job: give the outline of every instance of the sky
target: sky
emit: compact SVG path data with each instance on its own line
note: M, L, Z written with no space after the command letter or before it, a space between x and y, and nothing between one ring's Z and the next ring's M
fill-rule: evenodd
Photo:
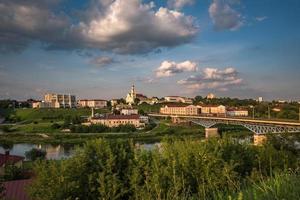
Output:
M149 96L161 97L171 95L194 97L198 95L205 96L211 92L221 97L256 98L260 96L266 99L300 100L300 0L295 0L142 0L0 0L0 99L15 99L24 100L30 98L41 99L46 92L74 94L79 98L98 98L107 99L125 97L133 83L137 92Z

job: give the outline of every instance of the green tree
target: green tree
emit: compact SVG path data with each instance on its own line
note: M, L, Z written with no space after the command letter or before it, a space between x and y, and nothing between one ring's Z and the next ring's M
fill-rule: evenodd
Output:
M47 155L46 151L40 149L34 148L32 149L31 150L26 152L25 155L28 160L34 161L39 159L42 160L46 158L46 153Z

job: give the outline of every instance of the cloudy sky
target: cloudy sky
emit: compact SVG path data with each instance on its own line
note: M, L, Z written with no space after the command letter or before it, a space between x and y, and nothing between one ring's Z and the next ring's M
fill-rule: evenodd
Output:
M131 85L135 84L138 92L150 96L180 95L193 97L198 94L204 96L211 91L219 96L245 97L256 98L260 96L269 99L300 99L300 0L294 0L128 0L0 0L0 98L13 98L17 99L40 98L47 92L72 93L81 98L111 98L124 97Z

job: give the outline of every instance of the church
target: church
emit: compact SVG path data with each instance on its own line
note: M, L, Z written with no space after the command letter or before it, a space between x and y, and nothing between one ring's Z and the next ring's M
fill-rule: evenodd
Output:
M130 105L133 105L135 103L136 95L135 89L134 85L132 85L130 93L127 94L126 99L126 103Z

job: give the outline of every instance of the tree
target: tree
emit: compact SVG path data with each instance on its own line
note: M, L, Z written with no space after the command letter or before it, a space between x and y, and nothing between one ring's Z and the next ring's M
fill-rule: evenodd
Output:
M26 152L25 155L28 160L34 161L39 159L42 160L46 158L46 153L47 155L46 151L40 149L34 148L32 149L31 150Z

